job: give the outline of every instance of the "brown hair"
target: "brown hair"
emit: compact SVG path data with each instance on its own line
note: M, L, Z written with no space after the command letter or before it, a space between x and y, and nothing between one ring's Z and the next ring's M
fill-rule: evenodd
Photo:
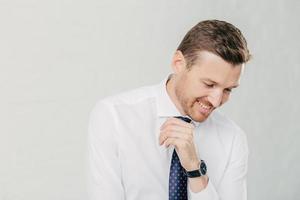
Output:
M240 30L233 25L229 23L224 21L214 20L206 20L199 23L192 28L185 36L181 42L177 50L181 51L187 61L187 68L190 68L195 62L197 60L199 51L208 51L215 54L219 56L226 61L234 65L245 63L249 60L251 56L247 47L247 43L245 39Z

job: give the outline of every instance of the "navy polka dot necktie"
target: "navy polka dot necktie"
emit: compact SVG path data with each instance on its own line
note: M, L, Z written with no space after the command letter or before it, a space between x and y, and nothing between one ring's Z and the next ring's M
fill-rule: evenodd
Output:
M188 199L187 188L187 177L185 173L184 174L184 169L181 165L180 161L175 149L174 150L172 156L171 164L170 168L169 181L169 200L186 200ZM180 117L175 117L189 123L191 122L191 119L184 117L178 116Z

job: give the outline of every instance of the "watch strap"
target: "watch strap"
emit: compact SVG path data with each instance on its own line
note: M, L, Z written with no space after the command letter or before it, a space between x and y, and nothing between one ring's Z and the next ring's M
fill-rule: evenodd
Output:
M185 169L185 173L189 179L190 178L200 177L206 174L207 168L206 170L206 165L204 161L205 160L201 160L200 164L199 165L199 169L190 171L186 171Z

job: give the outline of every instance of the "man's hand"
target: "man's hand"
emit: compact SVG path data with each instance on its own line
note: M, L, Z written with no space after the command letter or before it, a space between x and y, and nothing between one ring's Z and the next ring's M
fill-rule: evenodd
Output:
M191 124L179 119L175 118L170 118L161 126L160 131L159 143L160 145L164 144L167 148L170 145L174 145L182 166L185 170L190 171L194 170L199 169L200 162L196 152L196 150L193 139L195 126ZM207 175L199 177L189 179L189 186L193 192L199 192L206 188L208 183L208 179Z
M193 124L188 123L176 118L170 118L161 126L160 131L159 143L160 145L164 144L167 148L170 145L174 145L182 166L188 171L199 169L199 159L197 155L196 150L193 139L194 135L194 130L195 128Z

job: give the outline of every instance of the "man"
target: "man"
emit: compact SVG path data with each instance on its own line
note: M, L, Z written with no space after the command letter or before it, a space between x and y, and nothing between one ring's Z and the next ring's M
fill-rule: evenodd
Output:
M215 110L227 101L233 88L238 87L240 78L244 65L250 57L246 41L240 31L231 24L223 21L213 20L208 20L199 23L188 32L179 46L172 59L172 67L173 73L157 85L144 87L128 92L106 98L98 102L91 114L89 129L89 180L88 189L91 200L101 199L114 200L160 200L165 199L214 200L218 199L227 200L243 200L247 199L246 190L246 180L248 153L247 141L244 133L237 125Z

